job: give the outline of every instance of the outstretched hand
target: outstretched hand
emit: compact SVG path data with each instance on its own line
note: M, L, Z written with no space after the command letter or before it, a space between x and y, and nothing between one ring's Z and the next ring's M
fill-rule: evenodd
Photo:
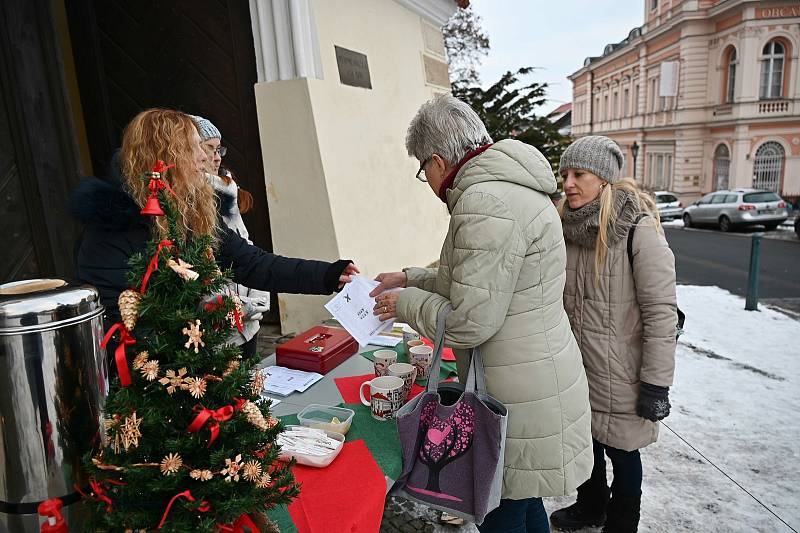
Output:
M378 286L370 292L369 297L375 297L387 290L397 288L405 288L407 285L407 276L405 272L394 272L390 273L380 273L374 280L380 282Z
M360 273L360 271L353 263L349 263L345 269L340 276L339 279L338 289L343 289L344 285L352 281L354 276Z

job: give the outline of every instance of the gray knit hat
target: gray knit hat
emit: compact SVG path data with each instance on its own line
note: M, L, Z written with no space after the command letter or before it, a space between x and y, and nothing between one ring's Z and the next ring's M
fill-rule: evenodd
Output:
M221 133L211 121L202 117L194 115L189 115L194 122L198 130L202 143L213 138L222 138Z
M574 141L562 154L559 166L559 172L570 168L586 170L596 175L600 178L612 184L618 182L621 178L621 171L624 165L624 156L622 150L612 139L602 136L585 136Z

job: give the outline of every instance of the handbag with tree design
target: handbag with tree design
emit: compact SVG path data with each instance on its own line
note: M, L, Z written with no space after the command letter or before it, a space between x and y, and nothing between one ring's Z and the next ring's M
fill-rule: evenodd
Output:
M499 505L501 496L507 416L506 408L486 393L484 372L479 347L472 349L471 361L465 385L446 383L438 384L435 379L429 379L426 391L403 406L396 416L403 457L403 471L391 490L394 494L467 519L480 524L488 513ZM439 312L431 376L438 376L445 333L445 320L451 309L449 305Z

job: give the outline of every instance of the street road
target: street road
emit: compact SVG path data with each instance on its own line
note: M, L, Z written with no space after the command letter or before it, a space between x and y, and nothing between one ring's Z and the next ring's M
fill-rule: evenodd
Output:
M677 279L679 283L698 285L716 285L742 297L746 296L751 243L750 232L726 234L716 231L664 227L666 236L676 258ZM759 298L794 311L800 311L800 242L794 236L785 240L761 238L761 251Z

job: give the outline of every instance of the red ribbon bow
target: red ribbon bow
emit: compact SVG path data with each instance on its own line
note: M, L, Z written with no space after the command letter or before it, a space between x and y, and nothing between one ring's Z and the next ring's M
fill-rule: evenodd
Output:
M192 495L190 490L186 490L186 491L179 493L172 497L162 516L162 519L156 529L161 529L167 518L173 504L178 498L184 498L194 503L197 499ZM210 510L211 508L210 504L206 501L202 501L197 508L198 511L204 513Z
M224 307L224 301L221 295L217 295L215 300L209 302L204 305L204 310L209 313L213 312L223 307Z
M112 338L114 333L118 330L120 334L119 343L115 350L115 359L121 384L124 388L131 384L131 376L128 367L126 355L126 346L136 344L135 340L122 322L117 322L110 327L101 343L101 348L105 349L108 343Z
M209 448L217 438L220 430L220 423L229 420L233 415L236 409L230 405L214 410L208 409L198 405L194 407L194 411L199 413L187 429L189 433L199 432L208 421L208 428L210 432L210 437L207 447Z
M105 495L105 491L100 484L111 484L121 486L126 484L126 483L110 479L103 480L99 483L92 477L89 481L90 488L94 493L95 498L106 503L106 513L112 513L113 502L109 497ZM90 497L83 492L82 492L81 488L76 484L74 487L79 494L85 498Z
M170 240L165 239L160 241L157 247L155 254L153 255L143 278L141 287L139 291L142 295L145 293L147 285L151 276L158 268L160 253L164 248L172 247L175 244Z
M242 514L232 526L226 525L217 525L220 532L242 533L246 533L243 527L247 527L252 532L260 531L258 527L253 521L248 514Z
M51 498L39 504L37 510L39 515L45 517L46 521L41 526L40 533L68 533L67 525L61 513L63 503L61 499L57 498Z
M152 172L156 172L160 174L162 174L167 170L171 168L174 168L176 166L174 164L166 165L164 161L160 160L157 160L157 161L153 168L152 167Z

